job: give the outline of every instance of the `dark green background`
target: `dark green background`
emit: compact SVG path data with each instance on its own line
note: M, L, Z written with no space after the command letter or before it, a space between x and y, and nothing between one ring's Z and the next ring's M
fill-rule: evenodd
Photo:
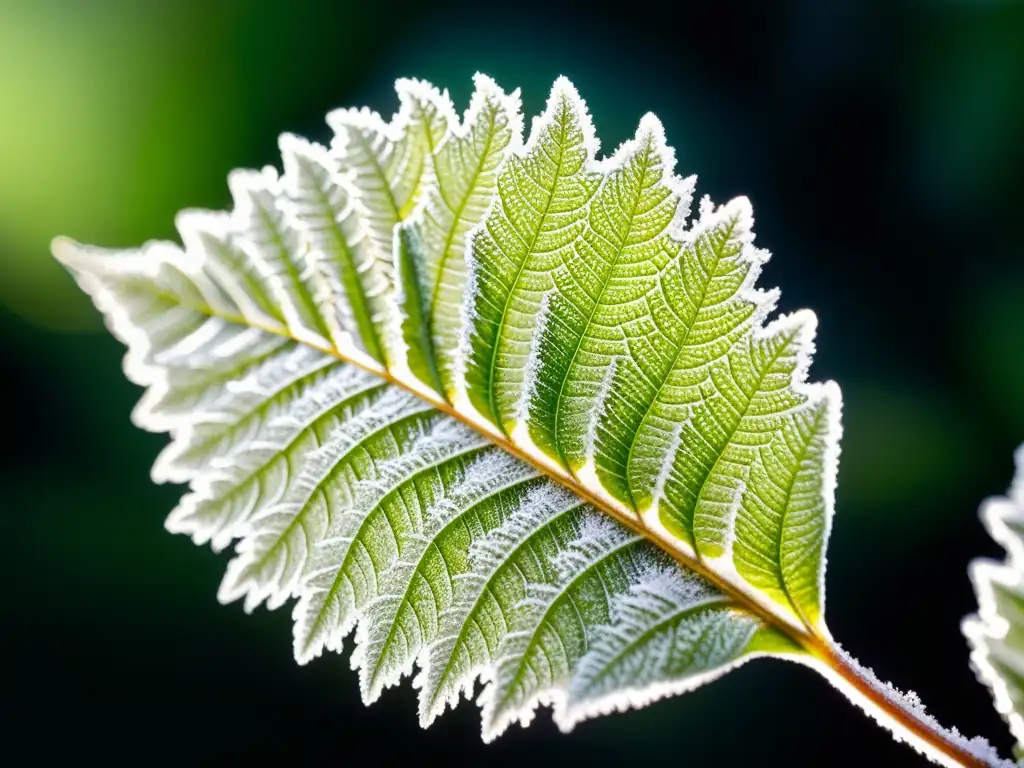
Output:
M648 109L662 117L683 173L699 173L699 194L751 196L758 221L758 244L775 253L760 284L782 286L782 311L811 306L821 319L813 377L837 379L845 394L845 434L828 574L829 624L842 644L885 678L917 691L942 722L988 736L1007 753L1011 739L969 669L958 621L975 606L965 569L972 556L998 554L975 516L982 497L1003 491L1011 478L1011 450L1024 439L1024 194L1024 8L1017 2L855 3L850 1L680 4L673 19L638 1L562 6L543 0L508 3L269 2L0 0L0 379L4 386L0 483L5 568L3 690L5 749L137 763L225 763L286 756L288 765L339 765L383 757L413 761L713 765L923 765L807 670L775 661L754 662L710 687L633 713L592 721L563 737L543 714L530 730L515 728L491 747L480 745L477 709L466 704L421 732L408 685L364 710L346 659L332 656L300 669L291 659L288 610L245 617L239 606L219 607L214 594L226 559L164 532L162 522L181 489L151 485L147 471L166 438L138 432L127 417L140 392L120 374L122 350L47 251L56 233L115 247L173 235L172 218L180 207L224 207L229 169L276 162L276 136L286 130L328 140L322 117L331 107L366 104L390 114L395 76L419 76L448 87L462 109L476 69L522 90L527 114L538 113L555 76L570 75L587 99L607 152L628 136Z

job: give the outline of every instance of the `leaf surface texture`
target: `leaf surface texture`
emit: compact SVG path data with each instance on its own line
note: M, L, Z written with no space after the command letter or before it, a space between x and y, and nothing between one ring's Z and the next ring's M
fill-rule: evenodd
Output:
M153 242L138 250L114 251L57 240L55 250L127 346L126 373L147 390L133 415L138 426L172 436L153 468L154 480L189 484L166 527L233 554L218 594L221 601L276 608L294 599L294 653L302 664L354 636L353 661L366 702L412 674L424 726L482 681L483 734L489 740L548 702L559 726L694 688L757 655L799 655L794 636L825 636L823 576L838 453L840 396L835 385L806 382L816 321L809 311L770 319L777 293L754 287L768 253L754 247L752 208L741 198L717 207L705 198L691 215L694 178L680 178L658 119L645 115L634 137L603 159L585 104L568 81L560 79L525 137L517 92L509 94L479 75L469 107L460 118L446 94L420 81L397 81L399 109L390 122L367 110L340 110L328 116L336 136L328 148L283 135L282 170L235 171L229 179L235 207L228 213L185 211L177 220L182 245Z

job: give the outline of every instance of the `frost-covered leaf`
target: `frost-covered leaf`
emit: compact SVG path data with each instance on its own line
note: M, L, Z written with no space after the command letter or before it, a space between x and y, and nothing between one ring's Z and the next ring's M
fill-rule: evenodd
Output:
M1017 750L1024 752L1024 444L1016 452L1016 476L1007 496L987 499L981 509L981 518L990 535L1007 550L1007 556L1003 562L982 559L971 562L970 573L979 602L979 613L964 620L962 628L972 649L971 662L980 681L991 689L997 710L1006 720L1017 743Z
M424 726L482 681L483 734L489 740L549 702L559 727L696 687L759 655L785 656L816 666L833 651L824 616L824 555L831 522L838 451L840 396L836 385L806 383L816 318L806 311L768 321L777 294L753 287L768 254L753 247L751 206L743 197L718 207L705 199L689 219L694 178L681 179L657 118L644 116L633 139L602 160L586 106L566 79L558 80L525 142L518 95L479 75L470 105L460 120L446 94L420 81L398 80L399 112L388 122L365 109L331 113L335 139L327 149L289 135L282 137L283 171L234 172L232 213L187 212L177 219L183 246L153 242L136 251L108 251L59 239L53 247L127 346L126 373L147 390L134 415L138 425L173 437L152 471L155 480L190 484L166 526L219 550L235 545L218 598L274 608L294 598L294 653L303 664L355 634L353 658L365 702L413 674Z
M538 702L553 703L559 724L695 686L761 652L801 654L796 637L822 632L822 570L836 460L838 392L804 384L814 317L804 313L763 325L774 298L751 287L766 254L752 248L750 205L741 199L718 209L705 200L696 223L686 223L694 180L678 178L658 120L646 115L633 139L602 161L585 104L563 78L524 143L518 97L479 75L471 104L460 121L445 94L416 81L398 81L399 113L389 122L366 110L331 113L336 138L328 150L292 136L282 137L283 169L231 174L235 208L231 214L188 212L178 219L184 248L161 242L124 254L59 241L56 249L129 347L127 374L148 388L135 420L174 437L154 467L154 479L191 484L167 526L220 549L236 543L218 597L274 608L295 597L295 655L301 663L340 645L353 628L363 697L370 702L416 668L424 725L483 678L484 734L491 739L513 721L529 721ZM682 570L680 558L705 575Z

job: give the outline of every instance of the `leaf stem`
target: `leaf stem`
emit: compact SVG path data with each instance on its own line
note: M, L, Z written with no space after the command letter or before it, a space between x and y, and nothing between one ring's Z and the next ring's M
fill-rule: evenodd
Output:
M914 700L902 695L879 680L871 671L864 668L832 642L816 637L814 645L804 644L812 659L807 663L824 676L853 703L891 732L897 741L905 741L936 763L956 768L988 768L994 764L970 748L969 742L954 731L947 731Z

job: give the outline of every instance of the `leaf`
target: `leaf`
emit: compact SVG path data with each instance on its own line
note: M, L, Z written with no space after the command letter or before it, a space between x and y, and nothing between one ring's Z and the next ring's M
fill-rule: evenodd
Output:
M518 96L477 75L475 93L461 121L444 93L418 81L398 80L399 113L389 122L366 110L331 113L336 136L328 149L286 134L281 141L284 172L232 173L232 213L186 212L177 221L183 244L151 243L136 251L110 251L58 239L53 248L128 347L125 373L147 390L134 415L137 425L173 437L153 467L154 480L190 484L166 526L218 550L236 544L218 598L274 608L294 598L294 653L303 664L355 634L353 659L366 703L414 672L424 726L482 681L483 736L489 741L515 721L529 723L538 704L551 704L559 727L694 688L761 654L795 659L821 670L870 711L902 710L902 715L875 715L932 756L966 756L964 742L942 734L913 707L888 702L879 684L833 646L824 618L824 552L830 529L838 454L840 395L836 385L806 383L816 319L806 311L768 321L777 295L753 287L768 254L753 247L751 204L742 197L718 208L704 198L694 222L689 217L694 178L681 179L657 118L645 115L634 138L602 160L587 108L567 79L559 79L524 143Z
M980 681L991 689L997 710L1007 722L1020 750L1024 748L1024 623L1024 444L1016 451L1016 477L1007 495L986 500L981 509L981 518L991 537L1006 549L1008 555L1002 563L986 559L974 560L970 566L970 575L979 601L979 612L963 620L962 629L971 647L971 663Z

